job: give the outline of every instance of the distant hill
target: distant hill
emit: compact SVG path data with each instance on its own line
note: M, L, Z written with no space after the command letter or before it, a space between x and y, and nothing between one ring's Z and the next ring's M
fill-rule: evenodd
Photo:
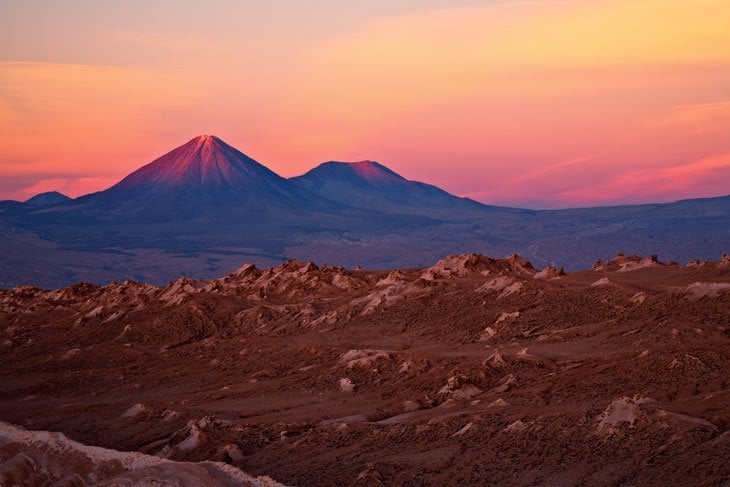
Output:
M34 206L50 206L71 201L71 198L57 191L50 191L35 195L24 202L25 205Z

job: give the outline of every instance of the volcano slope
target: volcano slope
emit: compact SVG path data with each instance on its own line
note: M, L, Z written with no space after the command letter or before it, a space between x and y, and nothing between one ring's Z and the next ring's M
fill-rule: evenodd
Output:
M52 291L27 286L0 292L1 354L0 420L31 430L54 430L85 444L148 455L201 468L226 462L254 476L267 476L286 485L619 485L728 485L730 473L730 259L684 265L658 263L657 259L619 256L590 270L567 274L551 267L539 271L519 256L500 260L472 254L447 257L430 268L387 271L348 270L293 261L262 271L248 264L230 275L210 281L178 280L163 287L127 282L101 287L83 284ZM0 474L21 483L39 470L19 461L23 445L0 434Z

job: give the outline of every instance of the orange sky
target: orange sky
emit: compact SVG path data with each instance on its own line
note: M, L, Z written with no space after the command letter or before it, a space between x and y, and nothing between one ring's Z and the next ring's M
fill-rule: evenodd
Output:
M204 9L188 2L15 1L8 0L0 8L0 198L24 199L40 191L56 189L73 196L106 188L131 171L198 134L215 134L286 177L296 175L325 160L377 160L409 178L427 181L483 202L543 208L657 201L730 194L730 3L725 0L526 0L504 1L376 0L361 3L314 0L310 2L211 2Z

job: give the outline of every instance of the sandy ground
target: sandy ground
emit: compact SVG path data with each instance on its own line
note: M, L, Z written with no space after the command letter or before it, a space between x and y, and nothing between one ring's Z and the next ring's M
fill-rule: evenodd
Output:
M0 436L0 483L35 485L33 478L53 482L71 476L85 483L137 475L78 458L90 445L168 462L186 462L184 470L200 483L225 484L221 471L228 464L254 477L267 476L286 485L729 485L730 473L730 261L679 266L623 255L582 272L565 274L556 269L538 270L519 257L497 260L471 254L445 258L431 268L390 271L354 271L294 262L263 271L247 265L230 275L210 281L179 280L162 287L126 282L102 287L80 284L54 292L26 286L0 293L0 419L34 434L4 424ZM18 438L61 431L65 442L81 442L75 452L57 451ZM165 469L149 474L165 479Z

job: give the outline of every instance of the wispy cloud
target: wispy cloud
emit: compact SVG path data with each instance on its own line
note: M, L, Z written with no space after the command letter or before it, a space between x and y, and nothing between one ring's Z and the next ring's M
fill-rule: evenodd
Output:
M595 154L590 156L586 156L576 157L561 161L557 163L539 167L533 170L525 172L511 181L516 184L536 179L538 179L556 172L563 172L596 159Z
M583 201L603 203L614 203L620 201L648 202L657 199L665 200L679 199L678 195L689 197L730 194L726 181L730 178L730 152L708 156L677 165L659 168L635 170L619 173L599 184L562 192L560 196L568 201Z
M725 128L730 127L730 100L719 100L710 102L693 104L686 104L674 106L665 114L657 118L648 120L646 126L652 129L670 129L693 130L706 128L708 124L722 123Z

